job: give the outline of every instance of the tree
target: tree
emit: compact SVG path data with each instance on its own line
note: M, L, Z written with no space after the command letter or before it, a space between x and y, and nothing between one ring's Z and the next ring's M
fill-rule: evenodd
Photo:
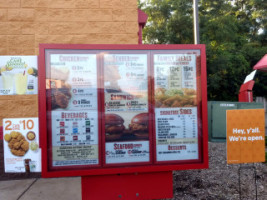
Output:
M267 7L267 2L264 0L236 0L234 6L234 12L236 16L243 28L243 34L245 34L248 40L248 43L242 47L242 51L249 63L252 68L267 52L267 11L266 13ZM258 72L255 78L255 85L253 89L254 96L263 96L267 98L267 73L262 72Z
M217 1L209 0L200 0L199 5L200 31L200 42L206 45L207 55L208 91L208 100L237 100L239 89L247 74L251 72L253 66L266 52L266 10L267 6L264 0L238 0L234 1L228 0ZM147 26L144 28L143 37L145 43L160 44L193 44L192 1L184 0L149 0L139 6L149 15ZM266 88L262 87L261 93L267 94ZM262 80L263 84L267 85L267 80Z
M199 9L200 17L200 34L201 42L207 45L207 56L208 90L208 100L237 100L239 89L246 75L249 71L249 64L240 50L247 41L245 37L239 34L240 28L238 21L232 13L232 5L227 1L202 1Z
M143 4L143 9L148 15L148 22L143 32L144 43L161 44L171 44L192 43L193 39L192 30L193 29L191 12L192 14L192 2L187 0L178 0L180 1L172 0L150 0Z

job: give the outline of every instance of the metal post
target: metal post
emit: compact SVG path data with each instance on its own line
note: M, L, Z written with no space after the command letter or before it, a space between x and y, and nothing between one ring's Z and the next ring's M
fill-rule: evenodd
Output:
M198 14L198 0L193 0L193 10L194 26L194 44L199 44L199 29Z
M254 173L254 177L255 181L254 183L255 187L256 200L258 199L257 196L258 198L257 193L257 178L256 167L255 167L253 162L253 166L245 165L241 165L241 163L238 170L239 182L239 196L240 200L242 200L241 193L242 195L241 186L241 170L244 169L253 169Z

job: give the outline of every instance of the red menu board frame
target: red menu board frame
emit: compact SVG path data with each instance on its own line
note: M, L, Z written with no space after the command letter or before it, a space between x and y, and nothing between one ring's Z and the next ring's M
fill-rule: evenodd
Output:
M96 45L74 44L40 44L39 66L39 119L40 141L40 146L42 149L42 177L49 177L80 176L135 173L154 172L165 171L208 168L208 138L207 115L207 103L206 60L205 45ZM105 117L103 81L100 80L103 79L103 63L97 55L97 67L100 78L98 80L98 111L99 115L98 119L99 163L96 165L66 166L53 168L51 165L51 135L51 127L49 115L46 88L46 68L48 61L46 58L46 52L61 52L66 52L81 52L85 51L99 54L104 52L129 53L134 52L136 53L147 54L148 72L147 70L148 88L148 99L149 127L149 162L131 162L108 164L105 163L105 126L104 121ZM195 54L196 58L196 70L197 100L197 111L199 122L197 125L197 133L198 159L158 161L156 159L156 132L155 123L154 76L152 55L156 53L165 54L170 53L174 54L178 52L186 54Z

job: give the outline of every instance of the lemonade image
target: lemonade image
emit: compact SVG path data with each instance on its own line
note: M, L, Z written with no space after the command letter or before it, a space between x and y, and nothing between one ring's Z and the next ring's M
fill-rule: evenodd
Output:
M27 86L28 75L24 73L17 73L19 74L15 74L15 82L16 94L26 94Z
M14 75L13 73L7 72L2 72L2 77L3 89L8 90L9 90L10 95L13 91Z

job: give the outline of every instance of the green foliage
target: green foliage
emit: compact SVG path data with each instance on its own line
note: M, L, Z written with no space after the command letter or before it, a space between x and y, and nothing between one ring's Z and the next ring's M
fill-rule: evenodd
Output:
M228 0L215 1L211 0L199 0L200 42L206 45L207 56L208 100L231 100L236 101L238 98L238 92L246 76L251 72L253 67L267 52L267 2L264 0L238 0L234 1ZM145 43L156 44L193 44L192 1L184 0L148 0L139 5L149 16L147 24L143 32L143 38ZM258 73L254 89L254 94L258 96L267 96L267 75L263 73Z
M143 32L143 38L145 43L160 44L165 44L188 43L192 43L193 38L192 31L193 27L192 22L192 15L191 17L192 9L192 2L187 0L182 0L178 1L174 0L152 0L146 2L144 10L148 15L148 22Z

